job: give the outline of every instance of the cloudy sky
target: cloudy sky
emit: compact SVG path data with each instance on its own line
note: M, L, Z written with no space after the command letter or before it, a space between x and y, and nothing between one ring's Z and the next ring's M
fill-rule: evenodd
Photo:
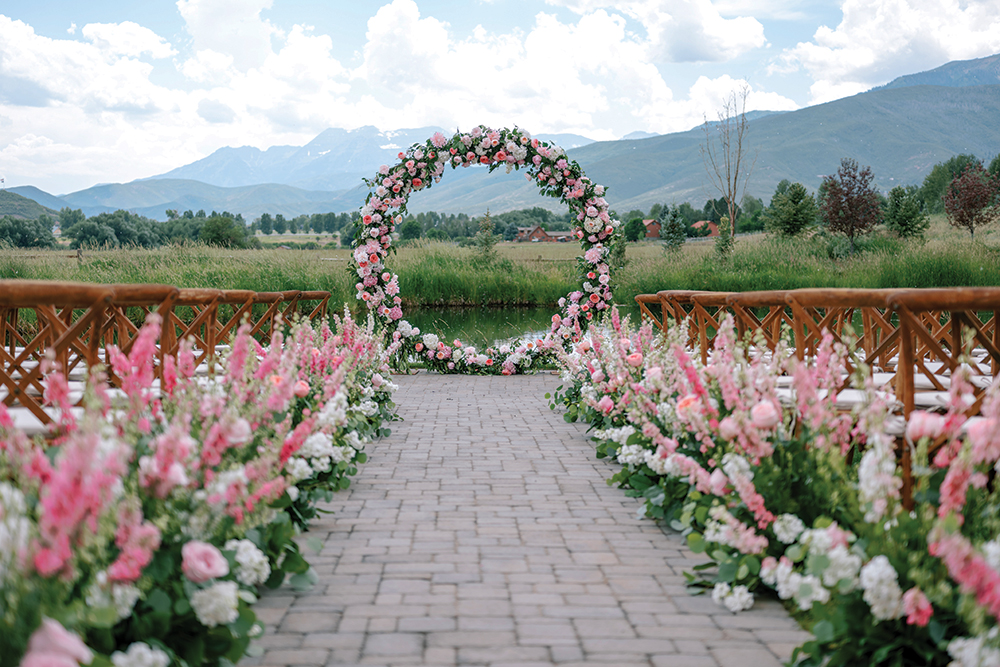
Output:
M752 90L748 108L793 109L859 93L901 75L1000 52L1000 0L396 0L33 0L0 7L0 171L8 186L31 184L58 195L103 182L123 182L156 174L204 157L221 146L303 144L327 127L355 128L371 124L383 130L429 126L464 129L478 123L521 127L535 133L575 132L595 139L614 139L636 130L659 133L688 130L716 113L725 94L746 82Z

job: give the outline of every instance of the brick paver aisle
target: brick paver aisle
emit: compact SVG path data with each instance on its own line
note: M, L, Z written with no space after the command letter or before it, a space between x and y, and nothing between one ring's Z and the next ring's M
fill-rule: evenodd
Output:
M404 422L392 424L393 436L367 447L370 458L350 488L329 507L336 512L317 523L311 533L324 541L323 553L311 556L321 580L309 593L296 594L285 588L266 594L257 607L270 628L257 644L266 650L262 657L240 663L279 667L289 665L533 665L776 666L805 635L776 602L759 601L754 609L736 616L715 605L707 595L691 596L680 573L693 564L681 538L635 516L640 504L604 482L615 468L597 459L582 426L566 423L549 409L541 396L558 383L553 375L493 378L421 374L394 379L401 386L396 399Z

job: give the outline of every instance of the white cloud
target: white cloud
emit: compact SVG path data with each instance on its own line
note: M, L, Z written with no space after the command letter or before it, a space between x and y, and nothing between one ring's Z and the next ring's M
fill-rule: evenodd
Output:
M272 35L281 36L281 30L259 16L262 10L271 8L272 0L176 0L178 9L192 38L195 51L211 50L231 56L235 67L241 71L260 66L272 52L271 41Z
M547 4L564 6L577 13L586 15L605 8L618 11L642 24L648 35L649 56L656 62L715 62L729 60L745 52L766 45L763 27L755 18L739 16L732 18L724 18L710 0L630 0L623 2L608 0L546 0Z
M82 30L82 35L103 52L111 56L118 56L137 57L148 52L152 58L167 58L177 53L167 41L149 29L129 21L117 24L107 24L95 23L85 25Z
M1000 3L962 0L845 0L842 7L843 19L835 29L822 25L815 33L812 41L800 43L783 53L781 61L772 66L772 71L807 70L815 82L810 89L812 101L818 103L857 93L887 82L898 76L933 68L948 61L978 58L1000 51Z

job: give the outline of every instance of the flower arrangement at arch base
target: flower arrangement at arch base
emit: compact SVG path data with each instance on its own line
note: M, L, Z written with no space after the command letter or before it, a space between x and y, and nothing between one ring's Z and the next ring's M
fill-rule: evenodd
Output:
M614 313L608 326L596 327L559 357L564 381L552 404L566 407L565 419L591 422L599 457L616 460L622 467L608 482L645 501L645 513L683 533L690 549L708 560L687 577L693 586L709 586L714 601L734 613L750 608L757 594L775 595L786 602L815 637L794 651L790 665L929 665L977 667L1000 664L1000 499L995 478L1000 464L1000 386L992 385L980 418L965 419L971 386L960 371L952 375L950 408L945 415L915 411L910 417L902 446L912 455L912 500L906 502L894 438L886 433L893 396L854 380L866 399L851 410L838 409L837 398L846 377L848 351L827 337L814 360L801 363L783 347L765 355L737 341L731 317L722 324L710 362L703 367L682 347L687 335L680 327L664 337L646 325L634 330Z
M199 374L192 351L184 342L177 359L165 358L160 380L153 377L160 320L155 314L146 322L128 356L111 347L108 358L123 386L109 390L100 369L91 369L84 410L71 407L68 380L57 370L47 373L45 399L59 417L49 440L31 440L15 429L6 408L0 403L0 667L193 667L235 664L264 629L252 609L260 586L309 588L316 578L295 539L315 513L317 503L344 487L366 459L362 448L371 438L387 432L383 422L393 418L392 384L382 379L388 352L372 328L338 317L337 330L296 323L286 336L276 332L267 348L258 345L245 324L218 363L220 373Z
M365 181L371 189L361 210L361 232L355 237L351 271L357 278L357 297L376 315L399 347L399 360L404 364L409 357L421 361L433 370L446 373L513 374L537 367L540 361L550 358L553 350L580 338L594 315L606 312L612 304L610 253L613 246L622 240L619 222L611 217L603 186L592 183L577 163L568 159L562 149L544 142L517 128L496 130L482 125L448 138L439 132L422 144L416 144L398 154L399 161L395 166L383 165L376 176ZM403 319L398 276L387 270L386 257L396 250L391 241L396 225L401 223L410 195L439 182L446 168L487 166L491 172L502 167L508 172L524 169L528 180L534 182L543 194L558 198L576 214L575 236L580 240L584 254L578 259L581 287L559 301L560 313L554 315L551 332L542 340L522 340L480 351L457 340L448 345L431 332L422 334Z

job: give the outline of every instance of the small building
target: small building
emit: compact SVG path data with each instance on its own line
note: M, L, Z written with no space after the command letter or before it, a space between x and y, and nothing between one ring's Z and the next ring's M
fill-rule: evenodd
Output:
M707 220L703 220L697 222L692 225L693 228L699 230L703 229L707 226L709 232L708 237L716 237L720 236L718 226L716 223Z
M571 231L546 231L539 224L531 227L518 227L518 232L515 240L519 242L566 242L574 239L574 233Z
M661 223L657 220L651 219L643 220L646 229L645 238L651 238L656 239L660 238Z

